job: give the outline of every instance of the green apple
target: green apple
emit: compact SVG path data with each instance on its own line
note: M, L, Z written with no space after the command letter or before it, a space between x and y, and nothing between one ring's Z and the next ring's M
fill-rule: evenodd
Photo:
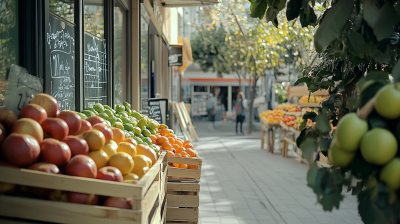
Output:
M396 157L383 167L380 174L380 179L386 183L389 188L395 191L399 189L400 187L400 158Z
M361 142L360 150L363 157L368 163L379 165L383 165L389 162L396 155L398 147L397 141L394 135L389 131L385 129L381 128L374 128L367 132L364 136Z
M334 139L331 144L328 153L328 158L332 165L340 167L347 167L355 156L355 153L351 153L343 151L338 145L335 139Z
M395 119L399 117L400 117L400 91L396 89L394 84L389 84L380 89L376 94L377 99L376 97L375 107L376 111L383 117L389 119Z
M339 120L336 130L335 135L338 144L343 151L351 153L357 151L359 147L361 141L364 135L368 130L368 125L367 121L363 120L358 117L356 113L348 113Z

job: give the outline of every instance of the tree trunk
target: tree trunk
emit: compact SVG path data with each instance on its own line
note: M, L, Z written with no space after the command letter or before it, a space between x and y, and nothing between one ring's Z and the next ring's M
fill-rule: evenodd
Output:
M242 87L241 76L239 72L236 72L237 75L239 80L239 89L240 91Z
M255 71L251 88L250 95L250 101L248 103L249 112L248 132L246 133L251 134L252 129L253 113L253 105L255 97L256 87L257 82L259 77L257 76L257 72Z

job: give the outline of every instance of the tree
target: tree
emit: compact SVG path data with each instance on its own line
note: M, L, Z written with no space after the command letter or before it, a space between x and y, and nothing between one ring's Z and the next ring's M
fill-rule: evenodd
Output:
M303 76L295 84L305 83L311 93L321 89L328 89L330 93L330 98L323 102L317 113L311 112L307 113L302 117L305 121L302 125L303 129L296 143L302 150L307 159L319 148L326 156L331 149L330 144L334 135L331 129L330 122L335 126L344 115L362 108L374 97L378 90L390 82L391 75L396 83L400 80L399 41L400 3L393 0L344 0L328 1L302 0L289 0L286 7L286 17L288 21L300 20L302 26L313 25L319 25L314 37L314 44L318 60L312 60L313 63L303 69ZM367 223L387 223L391 218L393 222L399 221L395 214L399 214L399 202L392 204L388 203L391 193L383 181L378 181L377 194L373 195L373 190L364 190L368 181L372 178L378 179L382 167L368 164L358 152L347 167L320 168L315 164L310 167L307 178L308 184L318 196L318 202L322 205L324 210L331 211L334 207L339 208L340 202L343 198L341 194L343 186L347 186L359 199L359 212L363 221ZM267 21L274 21L275 26L278 26L278 19L276 15L285 8L286 0L251 0L251 15L260 19L265 17ZM373 112L367 118L370 126L375 127L381 125L397 125L398 121L386 121ZM317 16L313 7L320 4L325 9L321 16ZM308 118L317 124L315 129L305 127ZM360 180L355 187L350 184L353 177ZM397 191L397 199L400 195Z

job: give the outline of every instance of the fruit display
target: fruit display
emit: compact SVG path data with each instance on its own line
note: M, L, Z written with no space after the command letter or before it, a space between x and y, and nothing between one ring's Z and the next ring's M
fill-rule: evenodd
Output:
M284 104L279 104L276 109L280 110L284 110L286 112L300 112L301 110L301 108L296 106L295 104L287 103L282 103Z
M394 204L398 200L400 185L400 155L398 150L399 146L399 130L400 125L398 119L400 116L400 109L398 99L392 97L400 95L393 84L388 84L380 89L370 101L360 110L359 114L353 113L348 113L340 119L336 128L335 135L330 145L328 153L328 158L333 166L346 169L350 168L353 175L362 179L367 190L365 194L372 198L376 198L376 191L387 193L388 197L384 200L382 199L380 203ZM359 173L363 170L368 170L361 177ZM358 167L353 166L356 162ZM388 100L391 97L394 99Z
M284 115L284 111L280 110L268 110L266 111L265 111L258 116L261 118L266 119L267 122L280 122L282 119Z
M282 118L282 121L288 126L294 126L295 124L296 116L288 116L284 115Z
M299 100L300 105L301 104L312 103L319 103L323 101L323 100L327 98L327 96L315 96L311 95L309 98L308 95L306 95L302 96Z
M141 179L157 160L160 149L156 141L151 140L159 138L161 134L166 142L170 141L182 148L180 152L183 157L184 150L188 156L194 153L193 146L175 137L173 131L142 114L130 109L130 104L117 105L114 110L106 105L97 104L81 112L67 111L59 111L57 99L47 94L38 94L32 99L31 103L23 107L19 116L7 109L0 110L0 142L1 146L0 157L0 166L23 168L62 175L66 175L135 184ZM29 195L38 196L52 200L58 200L81 204L100 205L122 208L132 208L131 199L109 197L108 199L99 200L100 196L71 192L64 192L34 187L17 186L12 184L7 184L9 190L0 193L13 193L21 191ZM168 132L168 138L163 136Z

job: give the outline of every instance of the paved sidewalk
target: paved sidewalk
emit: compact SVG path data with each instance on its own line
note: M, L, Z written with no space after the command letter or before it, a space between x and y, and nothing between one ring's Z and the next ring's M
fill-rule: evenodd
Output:
M353 224L362 223L358 215L356 198L345 192L345 200L340 204L340 209L332 212L323 212L321 205L316 204L316 197L311 188L306 186L306 177L308 165L300 163L293 159L285 158L278 154L272 154L260 149L259 132L255 132L251 135L240 136L234 135L234 124L230 123L224 124L224 128L217 126L215 131L207 131L207 123L199 121L194 123L201 139L195 144L198 151L203 160L200 197L199 224L227 223L232 224L240 223L251 224L269 224L280 223L295 224L299 223L310 224L328 224L349 223Z

